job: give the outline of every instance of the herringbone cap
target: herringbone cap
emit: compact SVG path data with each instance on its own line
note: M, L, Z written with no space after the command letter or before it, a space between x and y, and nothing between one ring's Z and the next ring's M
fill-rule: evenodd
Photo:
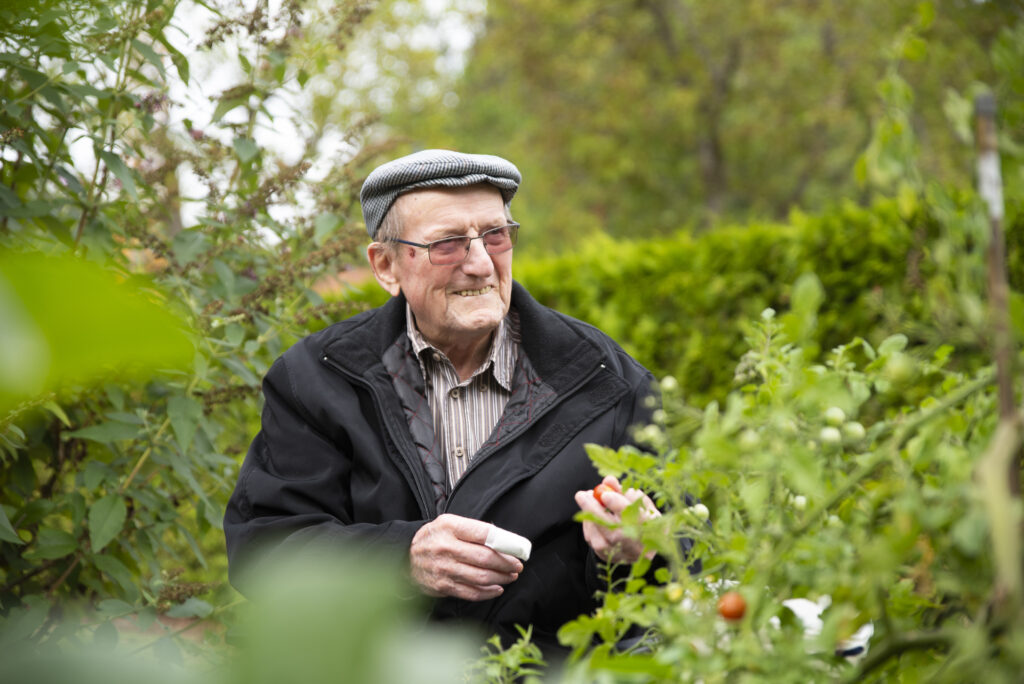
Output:
M419 189L439 187L459 187L482 183L488 183L500 189L506 206L510 203L521 181L521 174L515 165L503 158L491 155L468 154L446 150L431 149L417 152L383 164L370 173L361 188L360 197L364 219L371 239L375 239L384 217L396 199L402 194Z

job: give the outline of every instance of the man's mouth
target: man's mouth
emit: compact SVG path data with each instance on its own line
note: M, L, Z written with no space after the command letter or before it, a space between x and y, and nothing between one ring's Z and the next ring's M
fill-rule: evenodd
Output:
M470 290L465 290L455 291L454 294L464 297L475 296L486 294L493 290L493 286L486 286L480 289Z

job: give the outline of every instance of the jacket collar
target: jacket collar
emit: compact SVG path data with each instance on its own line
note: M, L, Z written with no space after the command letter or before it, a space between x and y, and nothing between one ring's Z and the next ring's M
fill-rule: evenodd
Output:
M571 326L568 318L538 303L521 284L513 281L511 304L519 313L522 349L541 378L559 393L575 385L602 361L602 354L597 345L580 332L580 326ZM382 306L333 325L324 331L323 353L356 375L366 376L380 371L382 354L400 335L405 334L406 318L406 300L401 294L391 298Z

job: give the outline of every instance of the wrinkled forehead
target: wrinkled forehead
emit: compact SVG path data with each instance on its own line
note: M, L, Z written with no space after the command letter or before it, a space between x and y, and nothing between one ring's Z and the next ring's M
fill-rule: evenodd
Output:
M410 229L437 227L448 227L455 228L481 224L492 224L506 221L509 213L501 192L487 182L470 186L455 188L428 188L413 190L399 196L390 210L397 213L403 227L403 234L409 235Z

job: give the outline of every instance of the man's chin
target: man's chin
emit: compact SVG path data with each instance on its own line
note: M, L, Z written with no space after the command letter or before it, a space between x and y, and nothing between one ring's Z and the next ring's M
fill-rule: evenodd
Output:
M501 308L497 307L481 307L468 311L463 311L457 318L457 327L468 333L488 333L497 328L504 316Z

